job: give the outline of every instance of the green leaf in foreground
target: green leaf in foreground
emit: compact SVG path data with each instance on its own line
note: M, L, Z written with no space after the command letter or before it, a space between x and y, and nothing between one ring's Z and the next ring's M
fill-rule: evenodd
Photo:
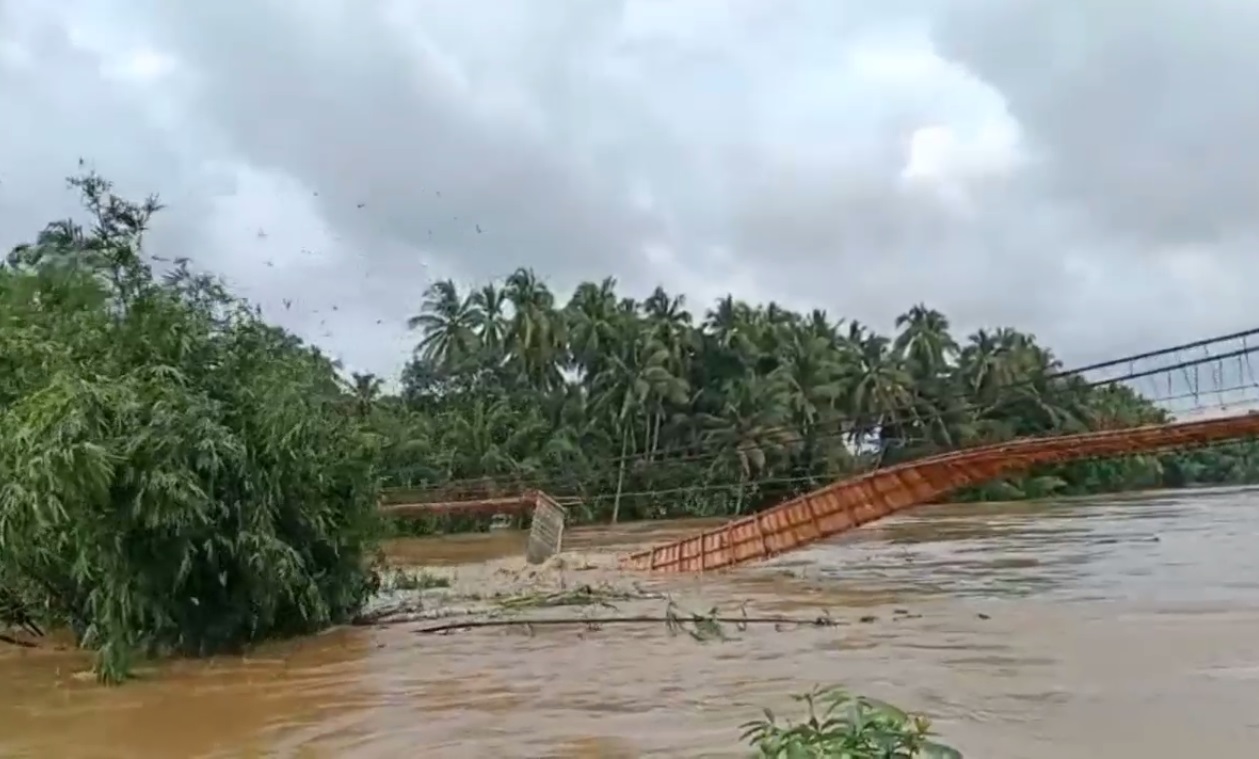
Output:
M930 723L925 717L910 715L889 704L854 695L841 688L814 689L793 698L805 705L806 712L802 721L780 721L767 708L763 718L743 724L742 740L752 746L760 757L769 759L963 759L957 750L931 740Z

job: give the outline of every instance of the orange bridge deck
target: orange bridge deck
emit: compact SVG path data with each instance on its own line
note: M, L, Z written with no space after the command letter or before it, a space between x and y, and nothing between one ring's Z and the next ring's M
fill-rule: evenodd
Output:
M826 539L908 508L929 503L952 492L1041 464L1170 450L1259 436L1259 413L1246 415L1053 437L1020 439L1005 443L960 450L897 465L841 481L794 498L758 514L740 518L712 530L627 555L620 561L624 569L664 572L709 571L762 560Z

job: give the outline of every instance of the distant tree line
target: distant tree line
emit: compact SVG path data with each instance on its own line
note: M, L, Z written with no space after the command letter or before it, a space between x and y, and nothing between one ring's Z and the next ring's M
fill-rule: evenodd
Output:
M859 471L963 446L1041 435L1166 421L1166 412L1125 385L1091 386L1083 377L1063 374L1061 362L1033 336L1006 326L979 330L962 339L952 334L946 315L919 303L897 318L895 334L883 336L857 321L834 319L821 309L799 314L774 303L754 306L727 295L699 316L686 309L683 298L658 288L642 301L620 294L614 279L580 284L564 304L530 269L522 268L501 282L463 290L450 280L434 283L411 322L419 337L414 358L406 366L398 395L382 398L379 378L356 374L353 385L361 410L382 437L386 484L410 489L393 494L400 499L468 498L536 487L575 499L574 518L584 521L722 515L750 512ZM1002 499L1089 494L1141 488L1259 482L1259 447L1241 442L1202 450L1048 467L959 494L962 499ZM426 524L435 529L467 527L480 520L453 519Z

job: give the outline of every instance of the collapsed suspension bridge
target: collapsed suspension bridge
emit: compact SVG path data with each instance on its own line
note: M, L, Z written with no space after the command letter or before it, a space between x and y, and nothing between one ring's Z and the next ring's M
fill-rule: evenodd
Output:
M1145 426L1095 430L1078 434L1020 438L996 444L964 448L879 469L848 478L792 498L776 506L685 538L623 556L622 568L658 572L709 571L762 560L823 540L911 507L931 503L961 489L1028 470L1037 465L1176 450L1259 436L1259 375L1251 364L1251 354L1259 351L1259 328L1210 338L1056 373L1051 379L1082 382L1093 387L1126 385L1163 409L1173 421ZM385 507L395 513L483 513L499 511L528 511L545 506L549 518L563 517L560 505L573 499L552 499L533 488L513 497L448 500L438 503L414 503Z

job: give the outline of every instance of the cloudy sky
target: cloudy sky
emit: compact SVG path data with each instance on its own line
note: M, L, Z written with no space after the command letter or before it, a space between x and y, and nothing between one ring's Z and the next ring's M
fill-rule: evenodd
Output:
M223 275L275 319L341 357L350 368L394 374L414 340L402 325L435 277L479 282L528 264L565 295L579 280L613 275L638 294L661 282L701 311L721 294L816 308L889 328L895 315L919 300L946 311L960 330L1004 323L1035 331L1072 364L1259 325L1250 284L1259 276L1259 151L1251 145L1259 125L1259 5L1241 0L1149 0L1140 4L1070 0L460 0L225 0L209 3L146 0L0 0L0 245L10 245L75 208L63 182L83 156L130 195L158 191L169 206L152 238L156 253L188 256Z

